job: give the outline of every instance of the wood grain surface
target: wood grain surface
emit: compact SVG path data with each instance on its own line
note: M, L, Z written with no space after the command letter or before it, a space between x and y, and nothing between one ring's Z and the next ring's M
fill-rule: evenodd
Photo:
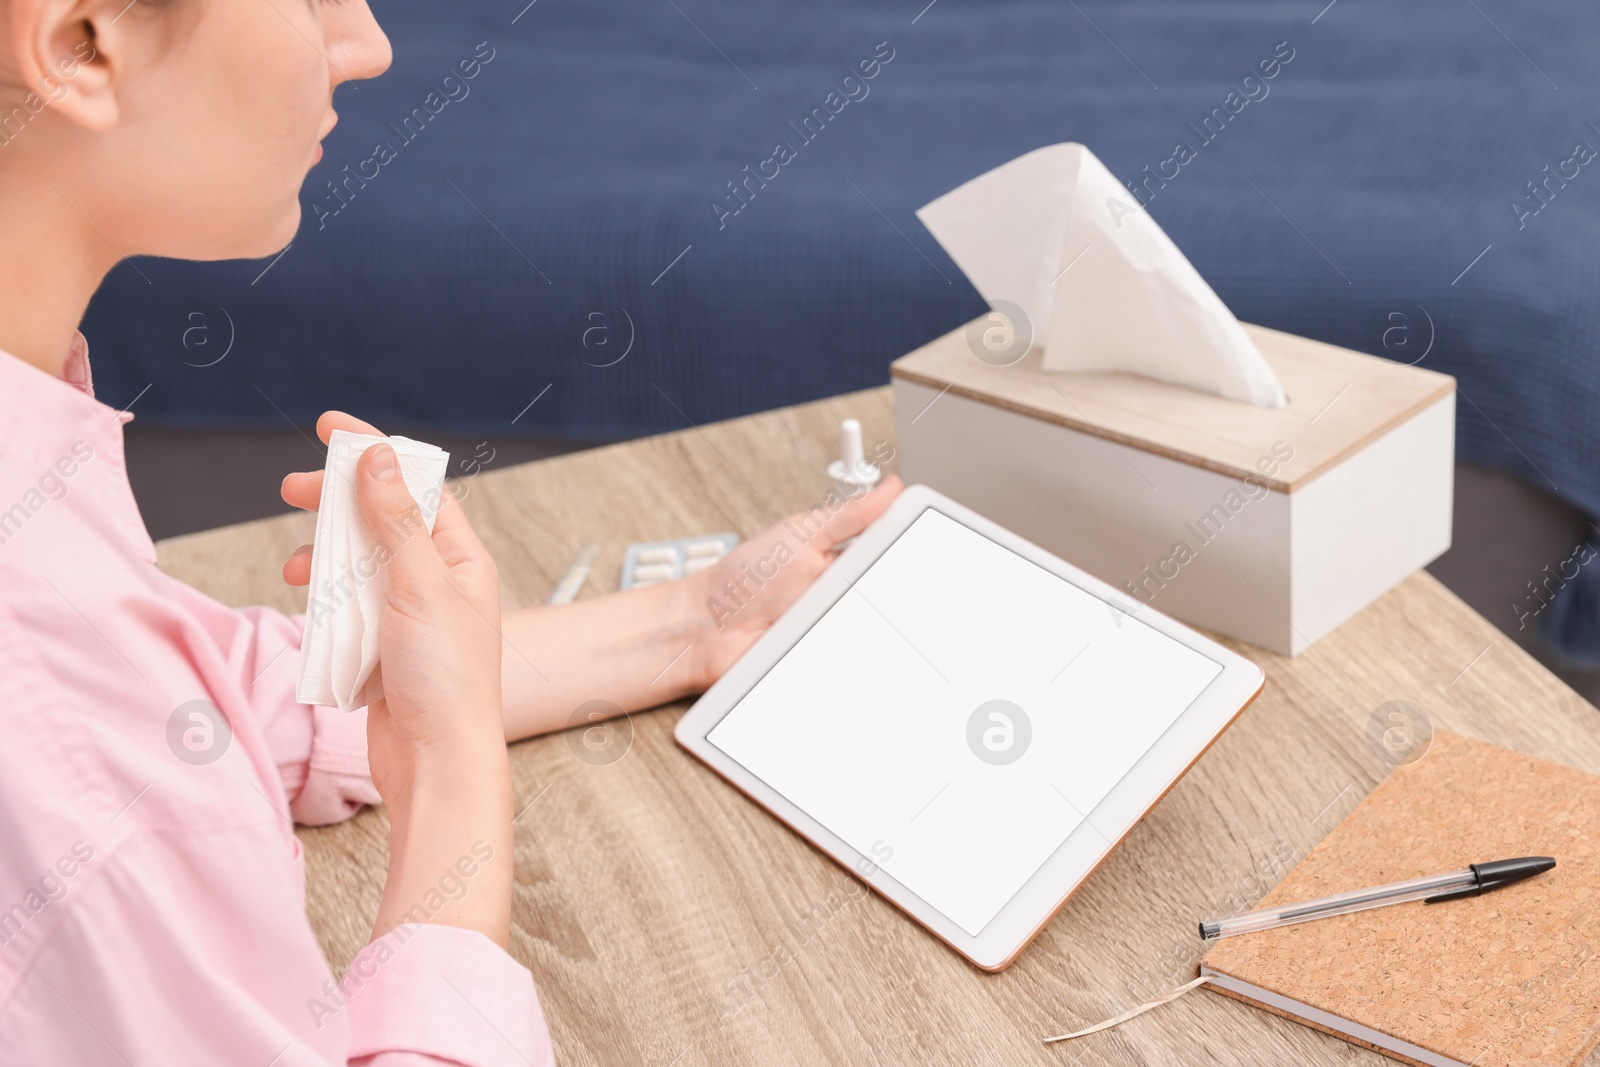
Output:
M1262 408L1161 381L1119 372L1052 373L1041 370L1041 352L1036 347L1015 365L995 366L975 358L964 326L893 362L892 375L979 400L1236 478L1252 477L1277 492L1293 492L1454 390L1453 377L1246 323L1244 329L1276 375L1289 400L1283 409ZM1293 442L1293 456L1266 476L1258 465L1262 457L1272 455L1274 442Z
M1427 575L1418 573L1295 660L1235 645L1266 668L1266 690L1005 973L989 976L970 966L675 746L671 734L682 705L630 716L627 755L603 767L580 760L569 734L525 741L510 752L520 810L511 952L534 972L561 1064L671 1067L824 1064L1380 1065L1390 1060L1221 996L1197 992L1110 1031L1047 1047L1039 1039L1111 1016L1193 977L1202 954L1196 920L1253 905L1386 775L1391 761L1368 740L1368 719L1387 700L1413 700L1437 727L1600 774L1598 712ZM733 529L746 536L824 496L841 417L860 418L868 444L892 438L889 391L880 389L479 475L467 484L466 510L500 564L506 608L540 603L584 541L602 545L586 597L614 589L627 543ZM368 810L342 826L304 831L310 921L337 971L366 940L384 879L386 828L382 810ZM288 516L162 542L162 568L226 602L301 610L304 594L280 583L281 561L312 533L308 516ZM561 669L530 648L517 650L547 673ZM321 463L308 444L306 467Z

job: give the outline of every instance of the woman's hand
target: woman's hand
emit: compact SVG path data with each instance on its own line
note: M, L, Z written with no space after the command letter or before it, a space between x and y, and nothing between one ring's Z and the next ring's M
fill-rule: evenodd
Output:
M835 506L819 505L810 512L793 514L754 538L745 541L716 565L685 580L695 605L703 605L704 626L695 651L698 689L708 688L816 579L837 556L840 544L856 536L886 511L902 488L900 479L892 474L870 493Z
M504 617L503 637L514 653L506 655L504 679L506 737L515 740L577 726L591 727L596 715L627 713L662 705L705 690L792 604L837 555L836 548L881 515L901 489L899 479L891 476L870 495L851 501L832 500L806 513L794 515L745 542L712 568L688 578L579 600L567 605L514 610Z
M355 477L358 505L377 542L371 551L388 577L389 592L380 617L380 659L384 697L368 708L369 762L373 780L389 811L391 826L390 877L377 923L380 933L399 921L429 921L477 928L503 945L509 933L511 789L501 716L498 571L452 495L444 493L431 537L399 472L393 448L375 444L361 456ZM417 908L446 875L464 861L475 869L470 893L440 909ZM320 498L321 472L287 477L283 492L287 502L312 510ZM337 412L319 419L318 432L325 442L334 428L377 434L369 425ZM285 578L293 584L307 584L310 572L310 546L304 546L285 565Z

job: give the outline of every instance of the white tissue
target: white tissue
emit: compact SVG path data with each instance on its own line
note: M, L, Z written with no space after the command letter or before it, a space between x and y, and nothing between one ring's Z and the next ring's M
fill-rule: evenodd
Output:
M1225 305L1129 191L1082 144L1066 143L1040 148L973 179L920 209L916 214L988 302L1011 301L1027 315L1034 343L1043 347L1041 366L1050 371L1127 371L1266 407L1282 407L1287 400L1273 372Z
M356 488L357 462L369 446L385 441L394 449L403 481L416 502L428 535L432 532L442 495L450 454L432 445L400 437L386 438L335 430L330 437L314 538L306 621L301 650L296 694L299 701L353 711L382 697L379 657L379 618L389 590L387 555L360 512ZM412 523L412 536L424 535Z

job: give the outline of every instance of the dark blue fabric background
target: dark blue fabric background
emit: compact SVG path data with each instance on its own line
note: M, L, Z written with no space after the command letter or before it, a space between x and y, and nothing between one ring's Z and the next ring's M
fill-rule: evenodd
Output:
M1520 230L1510 205L1581 140L1600 149L1600 13L1589 3L1512 4L1507 0L1172 2L977 0L862 0L539 0L516 19L524 0L454 4L374 0L395 44L395 68L379 81L338 91L342 119L305 191L306 223L281 262L139 263L152 285L123 265L95 301L87 322L103 398L134 410L154 422L270 425L340 406L377 421L590 436L665 430L886 382L889 361L978 313L983 304L911 213L919 205L982 171L1048 142L1082 140L1125 180L1168 156L1180 138L1200 152L1151 204L1152 212L1241 319L1411 361L1459 376L1461 455L1507 468L1600 514L1595 337L1600 311L1600 162L1587 166ZM1296 56L1215 141L1202 147L1190 128L1283 40ZM883 40L896 55L813 143L802 146L787 123L799 120ZM483 41L496 58L408 145L392 129ZM781 139L799 155L722 230L708 205L743 168L767 158ZM367 158L378 140L397 146L399 156L320 229L311 206L341 168Z

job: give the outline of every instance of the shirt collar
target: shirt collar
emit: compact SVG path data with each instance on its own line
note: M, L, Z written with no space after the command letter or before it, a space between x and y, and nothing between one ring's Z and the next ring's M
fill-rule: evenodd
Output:
M96 399L94 389L87 341L81 331L75 331L68 355L62 369L61 380L79 391L92 400ZM119 424L124 426L133 420L134 416L131 412L125 410L115 413ZM106 405L100 404L101 409L110 410Z
M91 369L88 358L88 348L86 339L80 331L75 331L61 375L62 380L73 386L93 399L94 395Z
M0 350L0 453L58 454L61 442L82 438L97 446L108 446L120 457L122 451L121 430L134 416L110 407L95 398L87 341L81 333L75 332L59 378L7 352Z

